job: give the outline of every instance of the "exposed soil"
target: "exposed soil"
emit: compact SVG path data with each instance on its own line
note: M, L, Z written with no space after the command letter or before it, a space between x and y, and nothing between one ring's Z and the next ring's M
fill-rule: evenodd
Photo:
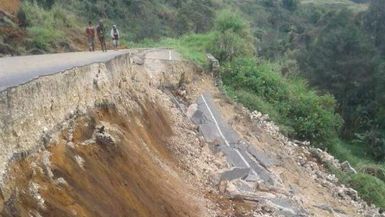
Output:
M5 11L6 12L13 14L15 14L18 10L21 4L20 0L0 0L0 9Z
M178 174L179 170L172 156L166 147L167 139L173 134L170 121L165 112L148 102L143 108L143 113L124 117L111 108L93 111L89 115L75 119L73 131L73 146L66 144L66 136L68 132L64 130L58 144L54 144L47 150L50 154L48 167L44 154L40 153L15 164L12 169L12 173L17 177L14 182L17 188L7 201L1 216L31 216L31 213L39 213L43 216L151 216L205 216L204 205L200 204L195 197L191 186L183 182L182 178ZM115 141L113 145L108 146L94 142L92 136L96 126L101 124L111 130L111 134ZM32 185L38 186L36 192L32 193ZM53 176L48 175L52 171ZM80 164L78 159L82 159ZM41 197L42 201L37 200ZM57 180L66 180L61 182Z

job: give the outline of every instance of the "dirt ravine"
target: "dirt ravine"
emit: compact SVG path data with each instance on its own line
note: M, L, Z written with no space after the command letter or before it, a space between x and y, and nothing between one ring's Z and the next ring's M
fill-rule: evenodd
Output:
M280 216L279 209L255 198L280 195L291 198L299 203L306 216L363 216L349 198L340 198L312 177L311 173L296 163L298 154L290 153L290 149L264 125L252 118L252 113L228 99L215 85L212 76L200 68L166 49L136 50L104 63L98 63L39 78L28 83L0 93L0 132L2 153L0 157L2 175L0 197L0 216L9 217L71 216L98 217L236 217ZM202 93L210 93L213 97L215 105L227 123L248 143L277 161L266 169L275 174L282 184L279 188L267 188L259 183L253 183L253 192L247 195L237 194L232 182L220 180L221 174L232 168L222 153L213 151L213 143L207 143L198 128L190 119L194 104ZM299 147L294 152L307 154ZM325 171L320 163L318 170Z

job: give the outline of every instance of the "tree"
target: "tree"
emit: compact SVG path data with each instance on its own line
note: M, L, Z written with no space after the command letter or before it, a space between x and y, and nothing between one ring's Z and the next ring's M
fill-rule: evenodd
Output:
M370 3L369 9L365 15L364 23L366 28L374 38L375 44L380 50L382 55L385 55L385 45L384 41L385 37L385 4L383 0L372 0Z
M369 37L361 28L357 23L352 13L346 9L334 15L322 29L322 31L307 48L307 50L303 52L298 61L302 70L313 85L315 85L323 90L329 91L337 98L339 105L338 110L344 119L345 123L342 134L347 138L352 138L355 132L369 129L370 121L374 116L373 105L375 94L374 77L376 73L376 51Z
M283 7L287 9L288 10L293 11L297 9L298 7L299 1L297 0L282 0L282 3Z
M181 34L189 32L200 33L208 31L212 28L213 23L215 15L212 9L211 1L203 0L195 0L191 1L188 1L182 5L178 11L176 29L178 34Z
M254 45L252 36L250 30L250 25L235 12L226 10L219 13L215 23L216 36L214 45L210 49L214 56L220 61L230 61L236 57L243 56L252 55L254 51Z

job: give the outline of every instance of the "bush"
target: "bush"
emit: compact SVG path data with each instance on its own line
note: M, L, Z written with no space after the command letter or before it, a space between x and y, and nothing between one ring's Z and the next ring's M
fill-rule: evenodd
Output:
M340 116L335 113L335 101L333 97L329 95L318 95L308 87L304 81L298 78L284 78L280 75L278 66L267 62L262 62L258 64L254 59L246 58L239 58L223 66L222 73L224 84L232 92L236 99L252 110L259 110L264 113L273 114L271 116L275 122L288 127L289 136L299 139L312 141L319 145L324 145L331 139L336 137L336 133L342 122Z
M350 186L352 187L359 192L360 197L366 201L370 203L372 203L379 207L384 208L385 208L385 183L379 179L373 176L365 174L359 173L355 175L354 175L349 182Z
M248 23L244 20L236 13L232 11L225 10L220 12L215 22L215 37L214 42L210 48L210 52L221 62L230 61L236 57L252 55L254 51L254 47L253 38L250 31L250 27Z
M63 37L63 34L59 32L58 32L51 28L36 27L33 27L29 28L29 31L32 36L33 40L32 39L33 46L39 49L46 50L48 49L50 45L62 37Z
M331 164L326 164L326 166L330 172L336 175L340 182L354 189L358 192L359 196L367 202L371 204L375 204L376 206L385 209L385 182L376 177L369 174L362 173L360 172L356 174L352 175L351 173L347 173L343 172L335 167Z
M56 47L55 44L69 40L66 36L66 30L68 31L69 28L76 28L78 24L77 23L78 21L72 16L68 15L68 12L60 7L59 5L54 5L50 10L46 10L39 6L38 4L25 1L22 8L25 12L28 23L28 28L27 28L29 35L32 39L32 44L30 45L32 49L36 48L41 50L48 51Z
M385 182L385 169L383 166L376 164L366 164L358 166L358 171L361 173L373 176Z

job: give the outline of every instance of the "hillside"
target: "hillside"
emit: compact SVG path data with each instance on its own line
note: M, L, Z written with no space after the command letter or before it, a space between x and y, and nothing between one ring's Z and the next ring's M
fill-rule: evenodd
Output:
M311 172L310 176L327 177L328 182L317 183L326 188L317 193L326 195L324 200L344 209L342 213L351 216L359 209L368 211L366 204L379 207L368 210L379 216L385 207L385 101L384 93L385 87L385 46L383 42L385 35L385 5L382 0L360 1L341 0L337 1L287 0L228 1L214 0L182 1L144 0L76 1L34 0L24 0L20 6L15 1L1 1L4 12L0 12L0 55L37 54L86 50L85 26L88 21L104 23L108 29L116 23L122 34L121 48L150 47L174 48L186 59L195 63L199 67L197 80L208 80L213 83L204 84L215 93L214 99L222 103L231 102L249 111L243 118L228 113L241 113L239 109L220 110L234 122L230 123L241 136L254 135L255 131L243 131L242 125L255 130L247 121L247 116L257 115L257 120L264 124L267 120L269 129L261 134L275 134L286 144L311 144L304 152L294 148L290 156L283 155L279 158L289 158L295 156L295 162ZM186 98L186 89L194 87L180 84L175 95L183 98L176 107L194 104L192 99ZM344 190L342 202L325 199L337 197L326 192ZM212 72L213 79L199 76L201 71ZM89 118L104 121L101 117L86 113ZM304 191L302 200L310 199L305 195L315 192ZM160 66L155 64L145 65L153 70ZM329 160L319 159L319 153L325 154ZM308 211L315 204L302 204ZM302 209L290 207L291 211L298 212ZM194 100L199 97L191 90ZM317 175L318 168L325 174ZM326 155L325 150L337 158ZM333 173L336 178L330 178L329 173ZM111 47L111 41L108 37L108 46ZM266 143L275 143L267 138ZM284 167L283 171L293 169ZM159 77L162 82L167 78ZM153 200L150 196L144 200ZM115 130L123 131L124 127ZM198 82L194 85L204 85ZM269 149L271 153L277 150Z
M266 1L237 1L233 2L204 0L192 1L151 1L147 0L141 1L133 1L113 0L108 2L100 1L84 1L80 2L70 1L65 3L53 0L24 0L21 6L19 1L3 0L0 3L0 9L14 15L9 22L2 21L1 40L3 44L2 53L7 54L49 53L56 52L82 50L86 48L84 29L88 21L92 21L96 25L99 20L103 20L107 27L111 28L112 24L117 24L122 32L122 46L126 47L131 43L149 39L158 40L164 37L177 37L187 33L201 33L209 31L213 26L215 15L219 10L226 8L233 8L244 14L253 25L253 31L256 37L264 41L264 37L270 39L275 38L274 41L287 40L280 34L286 34L288 26L293 24L297 28L312 26L306 19L313 15L307 13L308 7L329 8L328 10L335 8L353 8L359 11L365 10L366 4L357 4L347 0L337 2L325 0L321 1L301 1L301 13L293 15L287 13L285 8L290 10L290 4L299 5L298 1L284 0L275 0L270 3ZM262 55L276 55L278 44L272 44L274 40L268 40L262 43L267 48L261 47L267 54ZM25 15L16 16L19 8ZM272 17L277 11L281 16ZM17 28L18 24L22 28Z
M333 217L335 212L341 217L362 216L376 216L378 210L367 205L354 190L342 185L334 175L328 173L324 166L328 163L343 168L342 164L321 150L310 147L306 143L290 140L279 132L277 126L264 115L256 111L252 112L241 105L233 102L217 87L211 75L204 73L195 64L181 59L176 52L166 49L137 49L104 62L72 68L63 72L45 76L0 92L0 141L3 145L0 160L0 215L6 217L52 216L119 217L133 216L142 217L204 217L231 216L254 217L304 216ZM37 56L35 60L49 59L56 62L61 55ZM73 54L79 59L87 59L87 52ZM44 61L39 61L40 67L44 67ZM25 62L29 62L28 57L23 57ZM30 115L24 115L28 109Z

